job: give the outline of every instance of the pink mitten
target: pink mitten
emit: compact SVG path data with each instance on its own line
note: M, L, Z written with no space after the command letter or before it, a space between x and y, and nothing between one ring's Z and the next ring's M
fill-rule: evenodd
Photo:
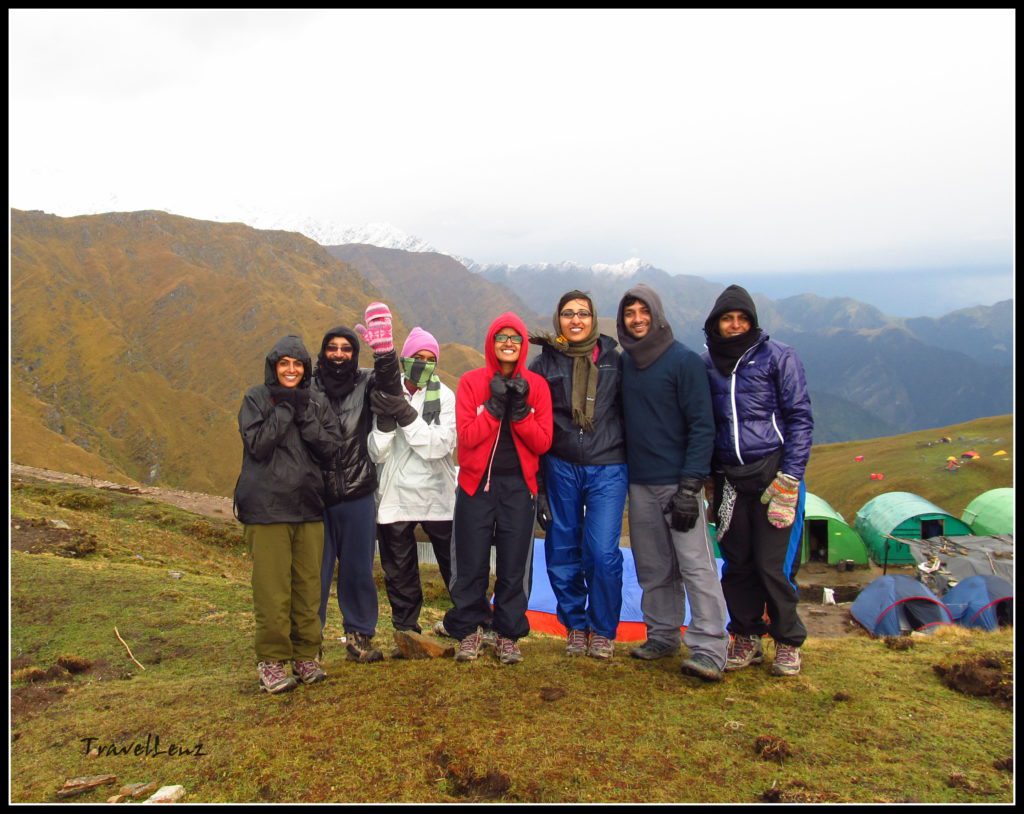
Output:
M371 348L375 355L390 352L394 350L391 312L387 305L381 302L372 302L367 307L364 314L366 325L357 324L354 329Z
M777 472L777 476L761 496L761 504L768 504L768 521L777 528L787 528L793 524L799 496L799 481L792 477L781 472Z

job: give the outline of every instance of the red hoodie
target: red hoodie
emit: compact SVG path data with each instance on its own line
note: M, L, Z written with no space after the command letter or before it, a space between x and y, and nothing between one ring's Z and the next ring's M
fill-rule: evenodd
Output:
M458 480L460 487L470 495L475 495L482 483L486 489L489 484L490 467L497 444L500 422L483 406L491 398L490 383L495 373L502 371L494 350L494 338L500 328L511 326L525 339L512 377L525 377L529 384L527 403L532 409L521 421L509 423L514 443L526 483L533 494L537 493L537 473L540 456L550 449L553 432L552 402L547 380L526 368L528 346L526 325L515 313L506 312L494 320L489 328L484 349L485 366L466 372L460 379L456 396L456 415L458 442L459 473Z

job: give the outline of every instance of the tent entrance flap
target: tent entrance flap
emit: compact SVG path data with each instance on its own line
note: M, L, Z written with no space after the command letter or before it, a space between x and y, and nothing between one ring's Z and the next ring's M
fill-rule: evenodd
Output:
M828 562L828 547L829 541L828 520L807 520L809 552L808 553L808 560L814 562Z
M921 539L928 539L934 537L941 537L944 533L944 528L942 519L921 519Z

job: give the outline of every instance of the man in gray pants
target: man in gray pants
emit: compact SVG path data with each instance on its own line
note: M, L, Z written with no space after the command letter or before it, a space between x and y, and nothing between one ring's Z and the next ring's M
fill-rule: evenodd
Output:
M674 338L658 294L643 283L630 288L619 304L617 319L618 339L623 348L621 381L629 480L629 533L639 582L643 592L642 607L648 640L630 654L639 659L656 659L678 653L686 599L692 616L683 640L691 654L681 665L682 672L709 681L721 680L726 663L729 638L726 629L726 607L706 523L702 483L709 474L714 438L714 422L710 392L703 360Z

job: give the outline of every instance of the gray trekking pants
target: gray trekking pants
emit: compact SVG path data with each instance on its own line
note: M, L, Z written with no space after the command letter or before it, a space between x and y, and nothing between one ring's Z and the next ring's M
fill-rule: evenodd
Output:
M630 483L629 488L629 512L628 521L630 541L642 594L641 607L647 629L648 639L678 644L685 613L684 601L688 601L691 617L682 641L692 654L703 653L721 669L725 668L729 638L726 628L726 605L707 528L703 494L700 501L700 517L694 528L687 532L677 532L670 527L668 515L662 511L676 491L676 485L643 485Z

